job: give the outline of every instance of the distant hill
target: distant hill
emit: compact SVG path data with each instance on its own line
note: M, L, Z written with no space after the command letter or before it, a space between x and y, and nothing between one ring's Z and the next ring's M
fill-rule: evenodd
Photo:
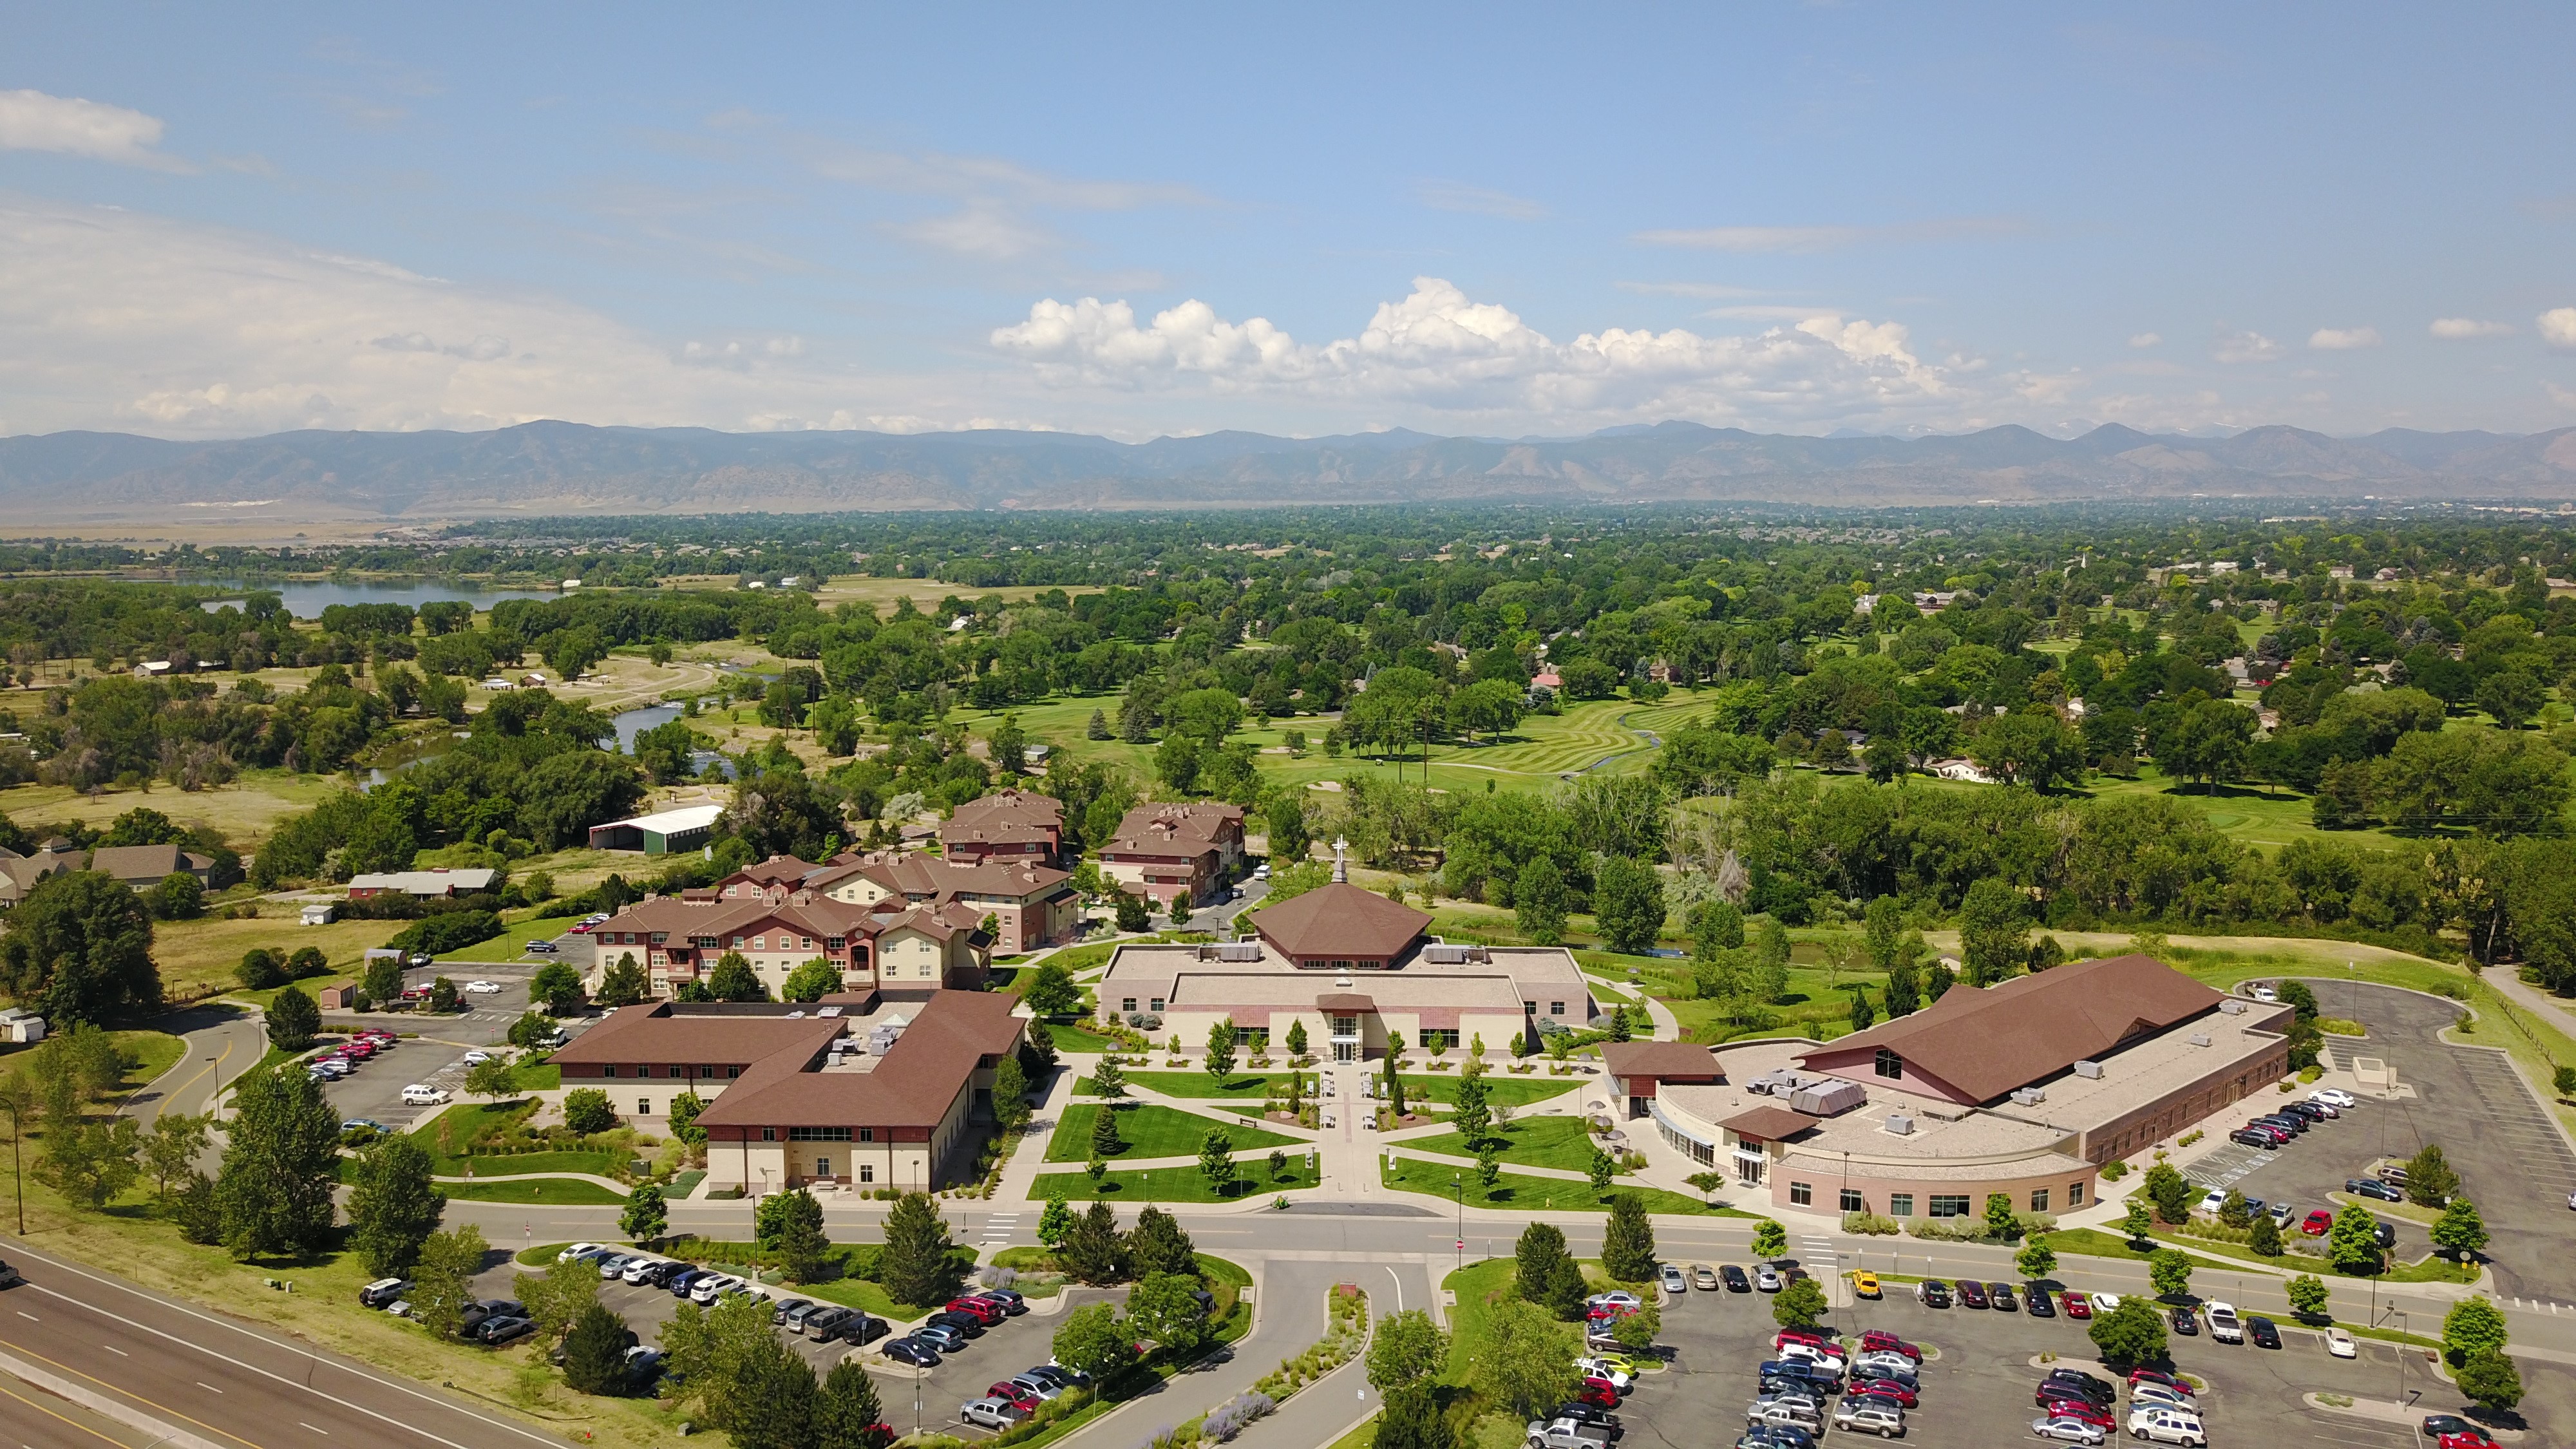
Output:
M733 433L540 422L488 432L344 433L309 431L213 442L176 442L122 434L66 433L0 439L0 517L16 527L219 518L414 521L509 514L1162 507L1485 500L1762 501L1844 506L2183 498L2190 496L2576 499L2576 428L2525 436L2392 430L2352 440L2274 425L2219 439L2150 435L2113 424L2065 441L2016 426L1921 439L1768 435L1675 422L1561 439L1447 438L1405 431L1307 439L1232 432L1131 444L1075 434L999 431L896 435L861 432Z

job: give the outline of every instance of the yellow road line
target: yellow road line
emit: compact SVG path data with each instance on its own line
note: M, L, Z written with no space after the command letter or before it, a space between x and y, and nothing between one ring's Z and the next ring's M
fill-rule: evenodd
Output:
M227 1040L217 1057L179 1087L164 1095L162 1100L164 1112L180 1092L192 1086L196 1080L210 1073L219 1073L223 1064L234 1048L233 1043Z
M11 1390L0 1384L0 1394L17 1400L71 1427L122 1449L132 1449L124 1442L102 1433L89 1425L83 1424Z
M122 1397L127 1398L211 1433L255 1449L261 1449L254 1442L220 1429L139 1394L128 1388L96 1377L41 1354L23 1344L12 1341L8 1346L14 1350Z

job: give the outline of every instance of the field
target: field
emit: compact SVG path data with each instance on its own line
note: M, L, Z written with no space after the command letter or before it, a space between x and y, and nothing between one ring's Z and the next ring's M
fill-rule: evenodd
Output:
M1499 1155L1502 1161L1519 1166L1580 1171L1587 1170L1595 1150L1583 1119L1563 1116L1535 1116L1499 1125L1495 1133L1503 1145ZM1405 1140L1402 1149L1470 1159L1474 1156L1462 1133L1453 1130L1432 1136Z
M155 809L183 827L209 826L237 849L246 850L266 835L280 818L306 809L346 787L338 776L294 773L280 769L246 770L230 785L190 793L168 786L145 790L109 790L92 797L70 787L29 783L0 790L0 814L28 827L77 822L103 829L119 816L140 806Z
M1070 1201L1087 1201L1096 1197L1123 1205L1151 1203L1208 1203L1320 1186L1320 1171L1308 1167L1305 1154L1290 1154L1282 1173L1274 1178L1263 1161L1239 1162L1234 1190L1222 1197L1212 1191L1196 1165L1109 1171L1097 1191L1087 1173L1075 1172L1042 1174L1035 1179L1029 1192L1029 1201L1044 1201L1060 1196Z
M1494 1188L1486 1190L1478 1180L1474 1164L1402 1158L1392 1170L1381 1166L1382 1182L1388 1187L1456 1202L1463 1187L1466 1204L1509 1211L1609 1211L1609 1198L1623 1191L1637 1195L1648 1213L1717 1216L1746 1216L1733 1210L1711 1207L1703 1200L1658 1189L1618 1186L1596 1193L1586 1181L1501 1173Z
M1124 1146L1109 1159L1193 1156L1199 1152L1207 1132L1220 1127L1228 1132L1237 1150L1304 1145L1301 1140L1236 1122L1229 1123L1156 1104L1124 1104L1115 1110L1119 1134ZM1051 1136L1046 1160L1050 1162L1083 1162L1089 1160L1095 1118L1102 1107L1090 1104L1068 1105Z
M325 952L335 972L354 976L365 949L378 947L409 923L389 920L349 920L312 928L298 925L291 907L269 903L262 918L247 920L203 919L155 924L153 953L161 972L168 1001L183 1003L230 992L239 985L235 972L244 954L258 946L287 954L310 945ZM319 979L302 984L308 992L321 983Z

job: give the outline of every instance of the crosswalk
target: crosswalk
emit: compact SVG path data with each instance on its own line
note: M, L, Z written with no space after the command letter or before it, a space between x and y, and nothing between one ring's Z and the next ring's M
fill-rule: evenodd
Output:
M1017 1229L1019 1214L992 1214L984 1220L982 1239L979 1246L988 1248L1010 1246Z
M1836 1244L1830 1237L1818 1234L1805 1234L1799 1240L1799 1244L1809 1263L1824 1265L1829 1271L1837 1256Z

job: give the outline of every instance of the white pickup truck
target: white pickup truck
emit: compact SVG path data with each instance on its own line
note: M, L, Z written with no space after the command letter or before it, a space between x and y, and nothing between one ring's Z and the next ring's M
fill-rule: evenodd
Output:
M1550 1421L1531 1421L1526 1428L1526 1449L1606 1449L1610 1441L1610 1431L1604 1426L1580 1422L1567 1417Z
M2205 1305L2206 1318L2212 1338L2218 1342L2240 1344L2244 1342L2244 1327L2232 1305L2224 1301L2212 1300Z

